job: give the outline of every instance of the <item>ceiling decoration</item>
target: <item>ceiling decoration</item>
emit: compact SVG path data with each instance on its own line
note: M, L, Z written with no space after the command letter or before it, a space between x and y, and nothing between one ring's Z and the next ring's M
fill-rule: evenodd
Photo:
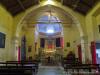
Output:
M44 1L42 0L0 0L0 3L14 16L24 11L28 8L31 8L29 7L36 5L37 3L38 5L40 1ZM89 11L93 8L98 1L100 1L100 0L53 0L56 1L61 2L63 5L69 7L75 11L76 11L84 15L86 15L88 12Z

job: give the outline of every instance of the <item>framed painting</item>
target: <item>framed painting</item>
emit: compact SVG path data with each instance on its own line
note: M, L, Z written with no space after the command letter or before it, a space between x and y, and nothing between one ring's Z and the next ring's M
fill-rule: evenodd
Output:
M6 35L4 33L0 32L0 48L5 48L5 43Z

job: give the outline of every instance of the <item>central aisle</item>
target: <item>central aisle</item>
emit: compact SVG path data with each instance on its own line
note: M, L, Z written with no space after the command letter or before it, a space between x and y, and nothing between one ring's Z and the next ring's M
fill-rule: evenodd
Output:
M63 72L63 68L62 70L59 66L40 66L38 71L37 75L66 75L64 71Z

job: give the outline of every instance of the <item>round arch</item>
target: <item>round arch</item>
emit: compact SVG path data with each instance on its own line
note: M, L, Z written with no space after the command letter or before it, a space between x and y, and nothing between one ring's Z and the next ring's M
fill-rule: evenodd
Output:
M63 10L65 12L62 12L68 15L66 16L68 16L72 19L75 24L76 22L76 25L80 34L80 40L82 48L82 54L83 52L82 57L82 61L85 62L85 51L84 53L85 49L84 44L84 38L83 40L84 33L80 23L80 20L78 19L76 14L70 9L57 2L53 4L50 6L56 7ZM19 38L19 34L23 26L23 24L21 24L23 20L24 20L26 16L30 14L31 12L36 10L37 9L38 9L47 5L48 4L41 4L40 2L40 5L35 6L24 13L24 15L21 19L17 26L15 34L15 37Z

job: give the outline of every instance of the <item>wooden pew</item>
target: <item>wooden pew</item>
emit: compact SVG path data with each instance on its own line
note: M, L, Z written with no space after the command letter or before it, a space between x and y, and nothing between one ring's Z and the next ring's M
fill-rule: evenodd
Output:
M35 75L38 69L38 63L34 62L20 62L20 63L17 61L9 61L5 62L0 62L0 75Z
M19 66L15 67L17 66L3 66L1 67L0 65L0 75L32 75L32 68L30 67L24 66L26 67ZM28 71L30 72L25 72Z
M93 73L98 75L99 74L100 75L100 64L66 64L65 66L64 64L64 69L67 73L70 69L72 73L80 74L81 72L81 75L83 70L83 73L92 73L89 75L93 74Z

